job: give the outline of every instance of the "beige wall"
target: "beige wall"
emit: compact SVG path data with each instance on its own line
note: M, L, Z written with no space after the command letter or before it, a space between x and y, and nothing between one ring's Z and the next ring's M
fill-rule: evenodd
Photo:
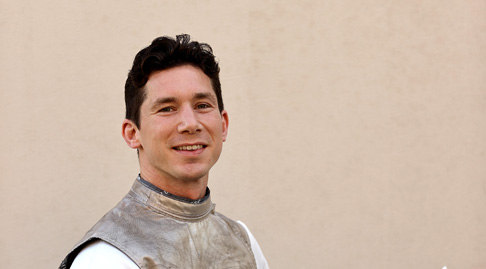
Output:
M223 92L230 117L230 134L220 161L212 171L210 185L218 210L233 218L244 220L259 240L272 268L486 268L486 0L466 0L353 1L349 0L299 1L164 1L160 0L130 1L111 0L67 1L1 0L0 5L0 111L2 116L0 148L0 262L2 268L55 268L75 242L128 190L138 171L136 154L125 145L119 132L124 113L123 92L124 79L136 52L158 35L173 35L184 32L212 45L221 63Z

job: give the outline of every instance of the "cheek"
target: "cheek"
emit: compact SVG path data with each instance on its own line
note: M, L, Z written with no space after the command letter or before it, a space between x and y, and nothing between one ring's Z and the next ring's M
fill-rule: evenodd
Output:
M147 147L151 147L151 150L156 151L157 151L161 144L165 144L167 139L167 135L165 134L163 129L157 128L149 128L152 126L144 126L146 127L144 135L142 136L142 140Z

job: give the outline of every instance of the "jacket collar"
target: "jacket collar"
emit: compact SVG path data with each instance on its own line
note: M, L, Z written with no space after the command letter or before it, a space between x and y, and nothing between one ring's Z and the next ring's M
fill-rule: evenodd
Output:
M167 214L172 216L172 217L190 221L195 221L202 220L214 211L215 206L211 201L209 189L207 189L205 198L197 200L192 200L176 196L165 191L161 190L138 176L131 188L130 193L137 200L143 203L155 212L162 214Z

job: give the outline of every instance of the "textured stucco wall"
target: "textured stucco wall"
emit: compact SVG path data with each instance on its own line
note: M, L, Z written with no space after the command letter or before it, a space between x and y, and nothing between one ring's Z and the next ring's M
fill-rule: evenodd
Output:
M135 53L157 36L190 33L196 40L210 43L221 63L223 92L230 119L229 138L220 161L212 171L209 184L218 210L233 218L243 220L254 232L273 268L486 268L486 34L486 0L370 1L333 0L321 1L222 1L118 1L66 1L0 0L0 112L2 116L0 148L0 263L3 268L55 268L77 240L127 192L138 171L136 153L126 146L120 134L124 112L123 91L125 77Z

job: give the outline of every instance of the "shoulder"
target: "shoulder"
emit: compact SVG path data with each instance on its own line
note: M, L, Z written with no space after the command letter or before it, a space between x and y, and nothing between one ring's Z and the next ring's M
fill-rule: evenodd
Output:
M243 225L238 221L233 220L218 212L214 212L214 217L215 217L224 223L228 227L230 227L233 232L248 246L246 247L250 247L250 239L244 225Z
M82 269L89 268L96 269L109 268L132 269L138 269L139 267L127 256L122 252L115 247L106 242L100 240L96 240L86 245L76 257L71 267L73 269Z
M257 268L260 269L268 269L269 267L265 257L256 239L250 231L248 227L241 221L237 221L237 223L241 225L245 230L248 236L250 241L251 247L253 253L257 264Z

